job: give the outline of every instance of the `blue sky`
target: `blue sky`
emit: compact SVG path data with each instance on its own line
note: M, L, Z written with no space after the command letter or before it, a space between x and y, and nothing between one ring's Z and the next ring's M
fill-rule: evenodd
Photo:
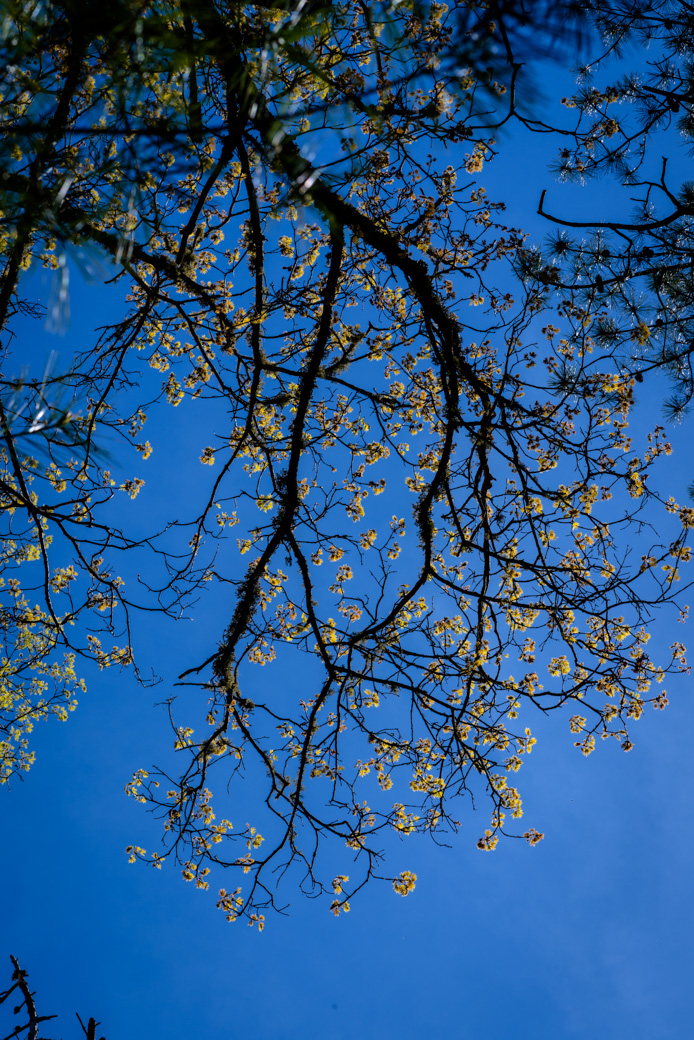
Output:
M425 1032L452 1036L529 1037L679 1038L690 1035L688 989L692 920L689 750L694 732L688 684L681 679L667 711L641 721L635 749L627 756L611 745L584 760L562 729L537 745L523 777L526 808L547 836L536 849L506 841L492 854L479 853L472 841L480 822L469 818L451 851L414 839L403 848L403 861L418 873L417 889L406 901L382 886L366 892L349 915L334 919L323 902L294 899L289 917L272 916L262 936L242 924L227 925L208 896L184 885L174 869L159 873L126 863L123 846L148 834L140 807L122 797L128 771L148 756L163 721L126 673L97 679L68 725L43 726L37 736L39 759L24 784L17 784L3 803L5 832L3 946L31 971L43 1013L62 1012L61 1036L70 1036L72 1010L98 1017L107 1040L150 1036L296 1040L310 1036L330 1038L415 1037Z
M142 689L128 671L88 674L89 690L67 724L47 723L36 730L37 762L24 781L2 793L4 906L0 955L13 953L30 973L42 1014L60 1013L56 1036L77 1036L75 1012L96 1017L107 1040L155 1037L271 1040L413 1038L422 1034L461 1037L680 1039L691 1035L689 999L692 924L691 878L694 843L690 829L690 750L694 736L690 678L672 678L668 711L650 712L635 726L635 749L627 756L611 741L586 760L575 748L565 720L533 727L539 740L521 775L527 819L547 836L538 847L503 841L493 854L480 853L474 843L487 822L486 806L464 817L461 833L450 850L414 837L394 847L392 866L418 873L416 892L404 900L385 886L372 886L337 920L324 902L302 899L286 888L289 916L269 915L262 936L242 923L227 924L208 895L185 885L172 865L159 872L126 863L126 844L156 847L158 827L122 790L134 769L158 760L167 737L164 711L154 703L168 694L166 686ZM142 617L136 637L143 661L168 680L224 624L223 603L202 603L191 620L172 622ZM48 334L36 323L24 330L26 356L39 365L53 348L65 363L112 305L112 299L73 272L71 326L63 337ZM676 453L661 467L662 486L681 498L691 478L690 426L671 430ZM533 212L539 189L540 145L530 139L516 175L513 209ZM182 482L171 483L170 473L151 482L134 504L141 514L182 506ZM663 386L647 387L636 415L637 429L659 420ZM197 466L198 446L179 436L172 458L178 467ZM668 615L654 624L654 651L680 637ZM509 176L500 164L496 184Z

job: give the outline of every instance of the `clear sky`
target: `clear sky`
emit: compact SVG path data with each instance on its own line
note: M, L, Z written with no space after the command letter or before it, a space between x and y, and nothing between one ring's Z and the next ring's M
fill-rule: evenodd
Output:
M537 848L505 841L490 855L474 848L480 819L468 819L453 849L438 849L423 839L403 846L403 864L418 873L417 890L405 901L384 886L368 889L349 915L334 919L324 904L294 898L288 917L271 916L262 935L240 923L227 925L208 896L185 885L173 868L158 873L125 863L124 845L154 837L139 807L123 796L123 784L133 769L159 752L164 721L151 706L152 697L126 674L93 677L88 694L68 724L44 725L37 733L38 761L25 781L3 798L3 947L30 970L43 1013L61 1012L60 1036L77 1035L73 1011L99 1018L107 1040L204 1037L265 1040L412 1038L425 1034L458 1037L556 1037L673 1040L690 1036L691 905L690 753L694 732L688 680L671 685L671 707L640 720L635 749L627 756L611 743L586 760L573 747L566 727L555 726L551 741L540 739L522 777L526 810L547 835ZM165 641L154 660L165 672L168 645Z
M65 725L53 721L36 729L37 762L24 780L1 794L3 846L0 988L9 977L11 952L29 972L42 1014L61 1014L52 1036L78 1036L75 1013L96 1016L107 1039L315 1040L409 1040L422 1035L456 1038L597 1038L601 1040L678 1040L691 1036L692 859L690 750L694 739L691 678L672 678L667 712L649 712L634 728L635 749L625 755L612 740L587 759L576 750L565 719L534 725L538 743L521 774L527 820L547 835L537 848L509 840L487 855L474 846L487 821L487 807L467 815L452 848L437 848L428 839L410 838L393 852L393 867L417 872L417 890L405 901L385 886L371 886L339 920L320 902L283 890L291 905L287 916L268 915L264 933L224 921L211 896L185 885L172 864L160 872L126 862L126 844L155 848L160 828L122 790L135 768L156 762L167 739L165 712L154 704L168 694L168 686L143 690L130 673L94 672L77 711ZM227 620L218 599L193 611L193 619L170 622L144 617L138 621L136 646L144 663L168 680ZM112 305L112 297L73 276L71 325L63 337L49 335L36 323L26 329L26 356L40 365L52 348L67 362ZM692 474L691 424L671 431L676 453L661 468L661 485L682 499ZM185 483L151 480L134 505L144 513L182 508ZM170 449L182 474L197 472L198 443L186 444L185 429ZM660 421L661 385L644 389L636 425ZM688 632L673 631L671 614L653 627L653 653ZM515 203L521 207L543 184L519 177ZM524 164L538 170L535 141L525 144Z

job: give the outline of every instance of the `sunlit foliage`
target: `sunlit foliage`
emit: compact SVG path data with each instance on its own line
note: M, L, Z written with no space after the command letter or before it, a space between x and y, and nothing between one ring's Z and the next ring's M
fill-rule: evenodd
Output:
M635 378L596 347L595 313L574 299L549 312L555 269L529 253L523 232L504 223L504 204L489 197L481 181L497 147L491 128L515 93L514 67L479 66L507 32L484 5L428 3L240 4L230 0L144 3L127 0L85 20L82 6L17 4L6 46L23 51L10 73L9 124L15 145L3 168L6 306L15 298L20 270L37 263L55 269L61 290L67 246L106 253L128 287L123 317L76 360L88 434L116 430L139 452L143 472L119 484L93 459L67 473L67 506L36 506L16 474L8 495L28 524L22 546L55 524L79 558L96 608L129 607L117 579L101 573L70 523L103 545L149 551L156 608L170 611L194 589L208 589L227 614L196 662L180 662L182 683L199 693L197 718L179 718L178 704L169 703L179 769L138 770L126 789L164 818L164 844L157 853L130 846L130 860L180 861L185 879L206 890L215 867L227 867L234 880L217 897L224 915L264 927L263 909L274 904L277 874L291 868L309 893L326 891L338 915L371 877L385 877L403 897L415 888L415 873L384 874L381 860L390 837L455 830L472 797L486 795L489 808L473 839L487 852L507 833L536 845L543 833L525 823L516 775L535 745L534 722L556 708L569 743L588 756L601 738L632 748L631 724L650 706L665 707L665 674L687 668L679 640L662 662L650 659L648 626L654 606L672 599L688 560L694 514L648 485L652 467L670 448L660 427L639 450L627 433ZM98 507L119 490L134 499L167 440L153 431L184 421L189 408L205 490L197 501L181 488L171 531L139 542L101 522ZM128 659L130 650L95 650L102 663ZM62 483L66 473L36 466L43 481ZM643 534L654 514L666 536ZM65 618L54 615L55 638L65 638Z

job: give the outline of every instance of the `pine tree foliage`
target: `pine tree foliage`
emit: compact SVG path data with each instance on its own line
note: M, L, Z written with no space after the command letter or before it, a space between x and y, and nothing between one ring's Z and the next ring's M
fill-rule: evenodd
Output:
M692 281L694 190L688 174L694 142L694 18L690 5L677 0L658 0L646 3L618 2L588 4L587 9L597 36L586 49L587 59L578 71L577 90L561 102L575 121L561 126L562 144L554 171L561 179L585 184L593 202L593 212L580 222L541 199L540 212L568 230L549 239L546 261L558 263L558 278L566 298L592 313L594 339L640 382L651 372L663 370L673 383L666 407L670 419L683 417L694 395ZM606 177L609 195L618 206L601 204Z

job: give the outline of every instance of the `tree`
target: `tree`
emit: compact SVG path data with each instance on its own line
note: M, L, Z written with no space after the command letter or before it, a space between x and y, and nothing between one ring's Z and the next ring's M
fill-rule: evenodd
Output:
M451 831L466 800L487 792L491 816L477 845L490 851L523 815L515 776L534 744L532 713L565 715L576 746L588 756L601 736L632 748L630 725L648 706L666 706L663 678L687 667L679 640L662 664L649 658L647 625L654 607L674 600L694 515L647 485L648 472L669 446L660 428L639 455L626 435L634 378L608 355L595 359L588 312L571 303L546 321L551 279L515 279L529 265L523 233L503 225L503 204L490 200L477 178L496 149L490 125L503 123L516 103L519 73L512 56L515 7L460 4L255 4L202 0L149 4L126 0L111 11L71 1L34 10L17 3L7 41L23 58L11 66L6 129L15 149L2 168L7 256L2 306L15 308L21 268L42 264L62 271L67 248L105 252L127 284L128 313L76 359L72 382L87 403L78 424L86 448L58 472L9 452L8 502L27 522L24 546L50 528L74 558L70 587L85 589L79 609L49 615L59 638L72 641L65 622L96 606L109 632L135 607L111 562L117 551L147 553L148 605L174 614L193 592L218 587L234 604L214 643L185 665L178 684L198 692L198 720L180 719L173 697L169 704L179 768L137 771L127 790L164 818L162 851L129 847L131 860L180 861L185 878L205 890L214 867L241 877L220 891L218 905L230 920L242 916L262 928L264 908L275 903L275 873L288 871L309 892L329 891L337 915L369 879L377 877L387 836ZM117 481L89 449L93 438L117 434L153 467L143 427L168 408L168 421L185 422L184 401L209 483L199 502L148 538L129 537L126 515L116 531L108 505L117 490L137 496L142 477ZM243 782L253 824L233 828L228 791ZM130 660L131 647L108 649L88 635L100 665ZM628 540L670 512L666 537L642 535L635 559ZM305 669L306 691L286 693L288 667ZM386 879L405 896L417 879L406 871ZM531 826L521 834L533 846L543 835ZM479 62L490 55L503 55L499 70ZM37 492L20 482L31 469Z
M548 207L543 192L539 212L564 229L550 240L547 255L530 257L528 273L545 270L548 263L557 264L555 280L579 311L592 314L594 340L640 382L650 373L662 369L673 381L673 391L667 403L671 419L683 416L694 396L692 286L692 221L694 198L688 172L694 128L692 120L694 28L691 6L679 0L657 0L645 4L617 3L587 5L599 36L580 70L577 92L562 102L577 117L573 126L561 127L562 145L555 169L562 180L584 183L606 174L624 188L625 209L618 217L607 218L596 204L595 215L581 221ZM572 237L572 229L584 229L583 237ZM633 69L623 71L628 60Z
M23 1037L27 1040L41 1040L40 1031L41 1024L57 1017L56 1015L39 1015L34 998L35 994L29 988L27 971L21 968L16 958L12 955L11 960L14 969L12 974L10 987L0 994L0 1005L3 1005L12 995L15 1001L18 997L20 1002L12 1008L13 1014L26 1016L26 1021L20 1021L10 1033L6 1035L6 1040ZM96 1040L96 1031L99 1024L95 1019L90 1018L86 1027L77 1013L78 1021L87 1040ZM102 1036L99 1040L105 1040Z
M1 455L3 466L0 478L0 499L6 524L3 530L2 583L7 589L7 597L0 610L0 623L3 637L2 696L0 703L0 784L28 769L34 760L34 753L30 748L30 735L36 722L53 715L64 721L77 704L76 693L85 687L74 672L74 653L66 652L61 660L51 659L67 619L58 617L52 607L52 593L59 592L71 571L47 571L47 551L51 536L44 536L45 525L29 512L30 520L15 518L17 495L24 491L31 507L36 505L31 498L32 469L38 461L18 453L22 443L43 441L49 456L47 475L59 479L52 456L62 448L79 447L79 433L74 427L74 418L70 410L49 399L47 371L41 384L26 391L21 381L13 385L11 398L0 404L4 445ZM21 564L40 559L44 555L44 579L49 589L46 598L47 610L31 607L18 577Z

